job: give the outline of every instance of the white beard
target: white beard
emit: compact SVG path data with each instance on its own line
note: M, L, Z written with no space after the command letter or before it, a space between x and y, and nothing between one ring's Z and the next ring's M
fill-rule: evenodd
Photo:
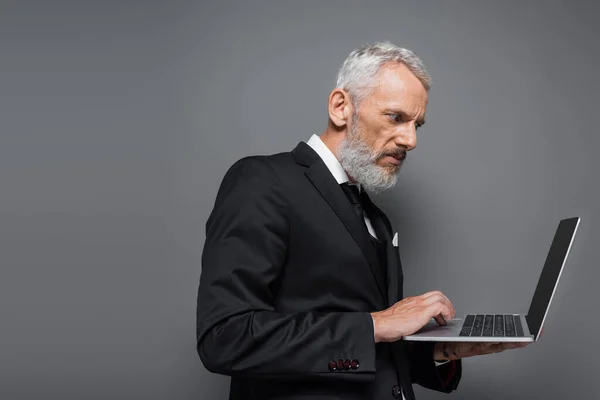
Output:
M396 167L395 171L388 170L375 164L381 154L374 154L369 146L361 139L356 118L353 118L353 124L345 138L342 142L337 150L338 160L348 175L352 177L356 182L361 184L367 191L377 193L391 188L397 183L400 166Z

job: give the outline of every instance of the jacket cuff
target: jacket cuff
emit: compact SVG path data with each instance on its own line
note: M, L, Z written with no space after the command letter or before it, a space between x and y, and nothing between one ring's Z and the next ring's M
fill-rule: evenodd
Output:
M415 383L432 390L449 393L456 389L461 378L462 372L462 364L461 360L451 361L438 366L433 358L435 342L418 342L412 344L411 370L413 370Z

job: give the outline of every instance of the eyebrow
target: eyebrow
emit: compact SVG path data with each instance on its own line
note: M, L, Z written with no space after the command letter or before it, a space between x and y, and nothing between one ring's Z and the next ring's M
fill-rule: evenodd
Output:
M407 113L402 110L396 109L388 109L384 110L385 115L386 114L390 114L391 113L400 115L406 118L408 117ZM420 126L422 126L426 123L425 119L421 119L416 121Z

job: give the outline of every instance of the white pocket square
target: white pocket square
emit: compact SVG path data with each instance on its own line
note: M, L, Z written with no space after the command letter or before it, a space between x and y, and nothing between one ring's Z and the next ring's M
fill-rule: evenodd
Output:
M398 233L396 232L393 237L392 242L392 243L394 247L398 247Z

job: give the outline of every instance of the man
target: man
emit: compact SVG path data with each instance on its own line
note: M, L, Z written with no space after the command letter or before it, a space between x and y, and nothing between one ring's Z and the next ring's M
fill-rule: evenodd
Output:
M393 187L408 152L416 147L416 130L424 124L431 79L421 61L412 52L385 42L357 49L344 61L328 103L329 124L320 138L314 134L307 143L301 142L292 152L245 158L235 163L224 177L207 224L197 308L197 350L207 370L232 376L230 399L415 399L412 383L447 393L456 389L461 376L461 358L502 351L510 345L492 344L411 343L400 340L424 326L432 318L441 324L455 316L455 309L447 297L438 291L403 299L403 270L388 218L370 199L366 192L377 192Z

